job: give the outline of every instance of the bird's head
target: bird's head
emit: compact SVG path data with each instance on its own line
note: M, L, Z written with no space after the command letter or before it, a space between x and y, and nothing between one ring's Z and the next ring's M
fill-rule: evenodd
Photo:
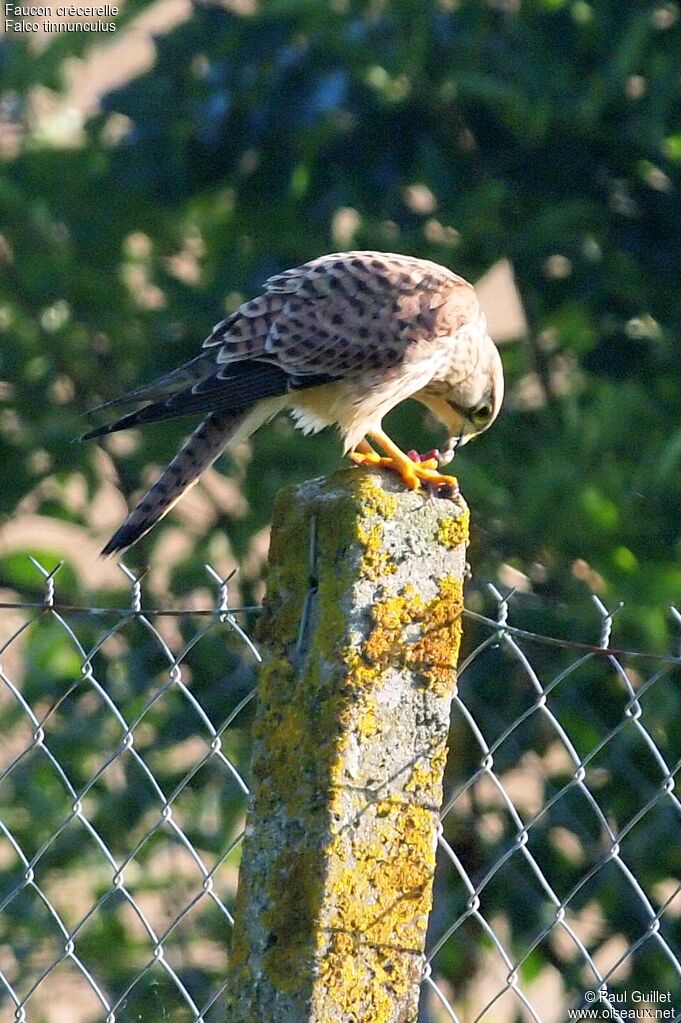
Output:
M448 442L440 457L443 465L452 459L456 450L475 436L485 431L496 419L502 403L504 391L504 380L501 359L497 348L488 335L481 347L480 357L473 371L462 380L448 381L446 377L431 384L416 396L444 425L448 432Z

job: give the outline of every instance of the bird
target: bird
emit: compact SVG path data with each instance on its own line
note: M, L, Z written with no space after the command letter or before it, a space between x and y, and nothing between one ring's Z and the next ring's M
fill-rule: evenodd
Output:
M490 426L499 414L504 388L502 363L471 284L449 269L429 260L393 253L361 250L327 254L270 277L256 296L215 325L198 357L130 393L98 405L93 412L130 404L138 408L84 434L82 440L100 438L121 430L194 413L204 414L200 424L101 551L105 557L130 548L166 514L226 448L236 446L285 409L305 435L334 425L340 433L344 451L356 464L381 466L396 472L407 488L450 493L456 478L440 472L461 445ZM416 399L444 424L449 436L443 452L435 449L426 456L403 452L382 428L382 417L406 398Z

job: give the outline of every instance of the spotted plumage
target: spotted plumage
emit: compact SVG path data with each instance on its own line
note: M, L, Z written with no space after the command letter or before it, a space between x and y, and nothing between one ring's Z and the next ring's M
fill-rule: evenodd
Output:
M215 326L198 358L119 399L105 403L100 409L131 402L143 407L84 435L87 439L145 423L199 412L208 416L103 550L106 555L130 546L162 517L228 445L234 445L282 410L289 410L305 433L336 425L353 460L391 465L410 487L447 481L430 462L418 465L406 457L381 430L381 418L405 397L417 398L448 427L450 456L456 444L487 428L497 415L504 390L499 354L487 335L485 321L471 285L450 271L432 262L396 254L358 251L325 256L269 278L260 294ZM383 458L368 445L370 439L383 449Z

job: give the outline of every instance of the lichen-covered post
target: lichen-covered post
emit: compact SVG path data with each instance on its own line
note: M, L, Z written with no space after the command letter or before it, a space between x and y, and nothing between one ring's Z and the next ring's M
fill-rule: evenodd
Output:
M273 527L267 597L258 635L266 658L260 674L252 772L252 792L241 868L227 998L229 1023L411 1023L416 1020L425 936L431 901L443 769L460 638L468 515L465 503L406 492L390 473L353 469L285 491L278 500Z

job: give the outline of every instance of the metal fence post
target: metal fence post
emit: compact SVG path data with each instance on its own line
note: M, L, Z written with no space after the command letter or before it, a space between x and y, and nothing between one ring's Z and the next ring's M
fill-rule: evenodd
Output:
M250 803L241 871L227 996L229 1023L410 1023L416 1019L426 930L430 907L450 705L456 682L469 513L464 503L407 492L388 474L350 469L285 491L278 500L273 527L267 599L258 634L266 658L260 674Z

